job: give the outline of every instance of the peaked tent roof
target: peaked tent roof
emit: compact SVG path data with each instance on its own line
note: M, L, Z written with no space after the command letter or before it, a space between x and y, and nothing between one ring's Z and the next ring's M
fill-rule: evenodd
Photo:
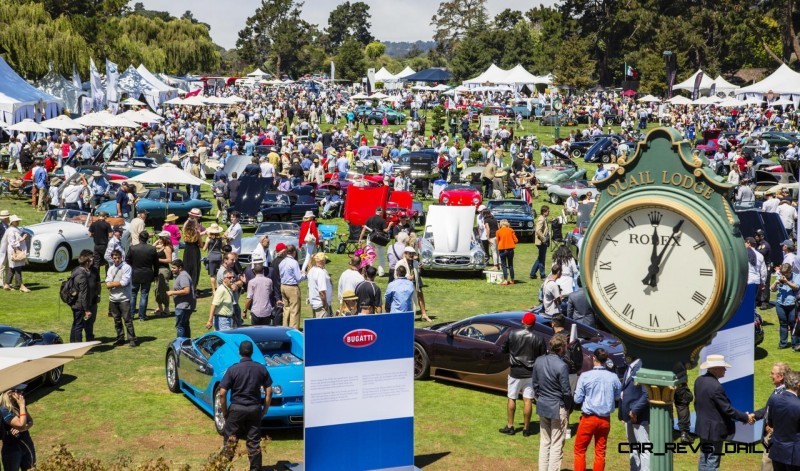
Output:
M0 121L10 124L22 121L27 118L37 118L34 104L45 103L45 117L49 119L58 115L61 107L63 107L63 100L32 86L15 72L1 56L0 59Z
M117 81L117 88L120 92L129 94L132 98L137 98L141 95L144 96L145 100L152 109L156 109L158 104L162 102L159 91L152 85L131 65L125 72L120 75Z
M728 92L736 90L740 87L734 85L727 81L719 74L713 81L716 85L716 90L719 92Z
M65 108L70 112L76 114L80 112L80 97L89 95L87 92L75 86L72 81L69 81L60 74L51 69L46 75L35 84L36 87L53 96L63 99Z
M247 74L247 76L252 77L259 77L268 76L271 74L262 71L259 67L256 70L252 72Z
M508 75L510 71L501 68L492 63L485 71L476 77L462 82L465 84L496 83L504 80Z
M771 91L776 94L800 94L800 73L795 72L783 63L776 71L761 81L749 86L739 89L736 94L755 93L765 94Z
M684 81L678 84L673 86L673 89L693 90L696 78L697 75L703 71L699 69L699 70L690 77ZM704 73L703 77L700 84L700 89L706 90L711 88L711 85L715 82L708 75Z
M395 79L399 80L416 73L413 69L408 66L406 66L402 71L394 76Z
M434 68L430 68L402 78L407 81L428 82L444 82L449 80L452 78L452 74L446 70Z
M395 79L395 76L384 67L382 67L379 71L375 73L375 80L378 81L382 81L391 80Z
M169 92L174 91L177 97L177 88L171 86L165 83L158 78L153 74L141 63L140 66L136 69L143 78L156 89L160 91L164 91Z

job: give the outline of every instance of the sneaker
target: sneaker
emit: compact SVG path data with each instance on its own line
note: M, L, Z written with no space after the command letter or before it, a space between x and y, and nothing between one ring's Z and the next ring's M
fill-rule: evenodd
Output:
M383 277L384 275L384 270L382 266L379 266L378 269L378 275L379 277Z
M790 348L790 345L786 344L787 345L780 345L776 348L779 349L785 349Z
M523 437L528 437L534 434L533 433L530 429L523 429L523 433L522 431Z
M571 428L568 426L565 433L565 439L571 439L572 437L571 432Z
M498 431L503 434L510 435L514 435L516 432L514 428L506 426Z

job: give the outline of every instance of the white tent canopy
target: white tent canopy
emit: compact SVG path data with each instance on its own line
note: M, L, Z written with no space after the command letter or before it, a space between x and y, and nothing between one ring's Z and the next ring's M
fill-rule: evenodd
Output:
M28 132L37 133L49 133L50 129L36 122L31 119L25 119L8 127L9 130L28 133Z
M693 90L695 84L696 78L698 74L703 73L699 88L702 90L709 90L714 82L714 80L700 70L699 70L692 75L692 76L680 83L673 86L673 89L682 90Z
M414 74L417 72L408 66L405 66L407 67L393 77L397 80L398 80Z
M502 69L494 64L491 64L488 69L476 77L462 82L466 86L474 87L486 84L513 85L519 87L527 85L530 86L537 84L551 85L553 78L551 74L541 76L537 76L530 73L520 64L509 70Z
M31 85L16 73L1 56L0 58L0 121L11 124L27 119L52 118L60 114L64 101Z
M784 98L791 98L796 102L800 97L800 73L795 72L783 63L776 71L761 81L749 86L741 88L736 92L737 96L743 95L760 97L771 92Z
M49 129L65 130L74 129L82 129L84 127L65 115L60 115L54 118L40 122L41 125Z
M727 97L717 104L717 106L724 107L736 107L745 106L746 103L735 98L731 97Z
M270 76L270 74L262 71L259 67L256 70L252 72L247 74L247 76L260 78L266 76Z
M720 74L712 81L716 86L716 91L726 93L732 92L740 88L725 80Z
M178 89L167 85L150 72L142 63L137 69L136 69L145 81L150 84L153 88L159 92L159 97L158 104L162 103L167 100L174 98L178 96Z
M0 391L5 391L19 384L34 379L47 372L83 356L94 346L101 343L98 341L47 345L39 345L22 348L6 348L0 349Z
M509 71L496 66L493 62L483 73L472 79L466 80L462 83L466 85L473 84L477 85L487 83L506 83L502 81L508 76Z
M389 80L394 80L395 76L384 67L382 67L379 71L375 73L375 80L378 81L383 82Z
M675 105L689 105L693 103L690 99L680 95L678 95L673 97L666 101L668 102Z
M647 103L656 102L660 102L661 100L655 96L651 95L648 94L643 97L640 98L636 101L641 102Z
M188 185L208 185L208 183L194 176L170 163L160 165L157 169L150 170L141 174L128 179L127 181L139 182L149 184L165 184Z

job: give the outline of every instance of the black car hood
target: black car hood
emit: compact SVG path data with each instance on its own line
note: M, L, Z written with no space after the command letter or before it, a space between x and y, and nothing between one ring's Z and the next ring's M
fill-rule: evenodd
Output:
M239 179L240 183L237 199L232 209L239 211L242 215L253 216L259 211L264 195L268 190L266 179L258 177L243 177Z

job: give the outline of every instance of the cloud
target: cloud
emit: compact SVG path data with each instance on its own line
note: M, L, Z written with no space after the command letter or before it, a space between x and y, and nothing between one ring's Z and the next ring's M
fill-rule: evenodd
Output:
M137 0L142 2L146 9L165 11L178 17L188 10L192 11L195 18L210 25L212 39L219 45L228 49L234 48L239 32L243 27L247 19L261 4L261 0L236 0L227 4L214 0ZM431 40L433 35L433 28L430 24L430 20L440 4L434 0L360 0L370 5L372 33L380 41L402 41ZM329 0L305 0L303 8L303 19L324 28L327 24L328 14L340 3ZM533 4L520 5L520 0L487 0L487 7L492 17L506 8L526 10L532 8ZM553 5L556 0L543 0L535 4Z

